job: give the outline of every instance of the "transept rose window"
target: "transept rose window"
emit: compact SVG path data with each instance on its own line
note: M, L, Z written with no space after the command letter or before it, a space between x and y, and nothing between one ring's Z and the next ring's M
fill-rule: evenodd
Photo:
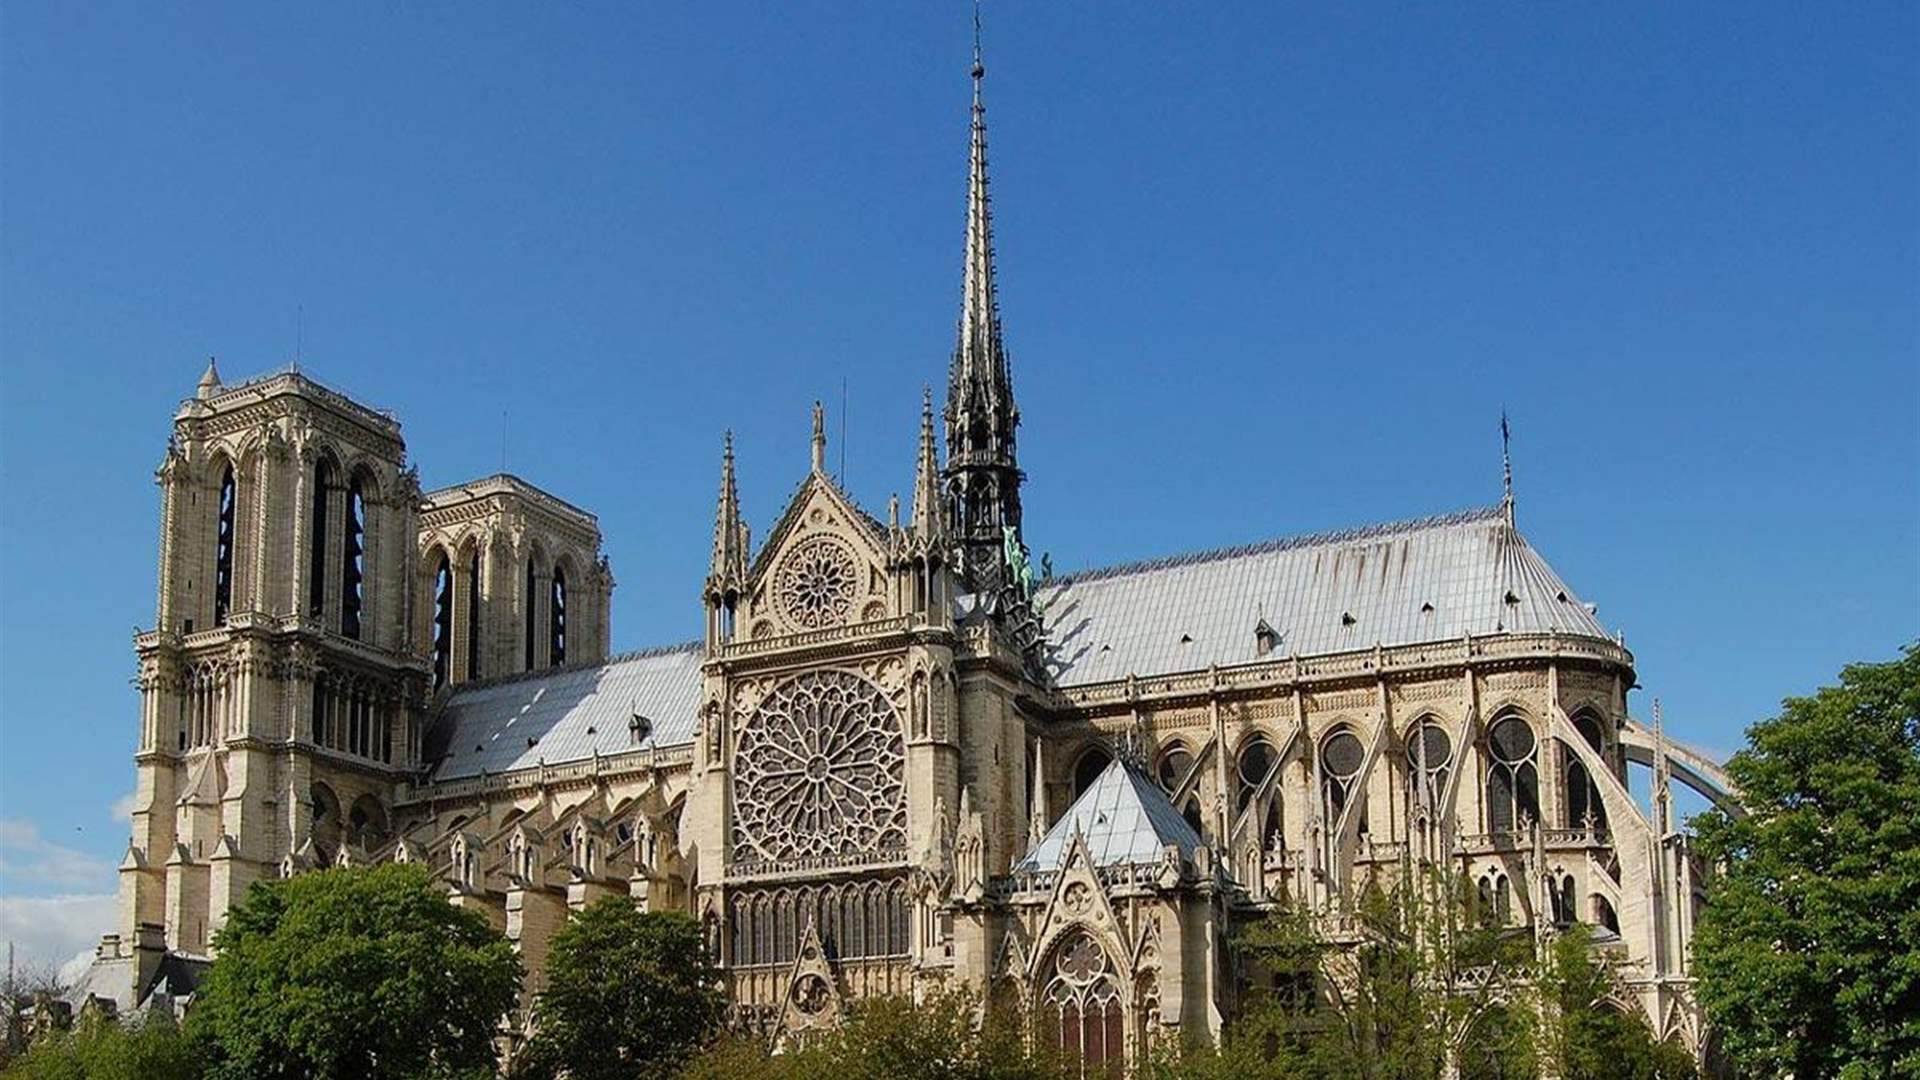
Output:
M837 540L823 535L804 541L782 562L776 578L775 591L784 615L795 624L810 629L839 625L849 620L856 597L859 572L854 556Z
M867 854L877 859L899 852L905 846L904 735L897 713L878 686L847 672L828 671L803 674L778 686L742 726L734 764L735 862L843 859Z

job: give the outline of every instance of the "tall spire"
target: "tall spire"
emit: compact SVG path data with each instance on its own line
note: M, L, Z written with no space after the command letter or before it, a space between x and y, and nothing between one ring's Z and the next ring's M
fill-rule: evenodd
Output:
M724 436L722 468L718 499L708 591L720 596L742 587L745 573L747 536L745 526L741 518L736 482L732 433L729 429Z
M948 459L943 474L949 490L956 534L967 555L961 567L974 592L994 592L1009 579L1004 572L1005 530L1012 529L1017 540L1020 523L1019 487L1022 479L1015 454L1015 433L1020 417L1014 401L998 303L992 229L983 84L985 70L979 37L979 10L976 3L972 90L970 159L961 310L951 365L945 416Z
M1515 526L1515 506L1510 449L1510 427L1507 414L1503 407L1500 426L1502 445L1503 483L1503 497L1502 508L1509 528Z
M916 536L923 541L944 534L945 522L940 491L940 482L931 387L926 387L923 396L923 408L913 498L911 526Z

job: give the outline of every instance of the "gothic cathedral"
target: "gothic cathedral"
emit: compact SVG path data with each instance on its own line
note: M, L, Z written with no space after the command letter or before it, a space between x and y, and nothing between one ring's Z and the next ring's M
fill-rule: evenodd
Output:
M1512 499L1484 509L1059 575L1030 566L1021 513L1020 423L997 303L982 77L975 55L961 314L942 407L924 403L909 504L873 516L828 474L818 405L805 482L757 544L739 505L730 437L723 455L700 640L609 656L612 577L595 516L509 474L422 493L397 423L292 369L228 386L212 366L178 411L162 465L157 622L135 638L141 700L132 838L121 867L119 927L104 938L84 988L129 1010L189 998L225 913L254 881L386 860L421 863L516 944L537 993L553 932L580 906L610 894L696 917L727 975L733 1023L780 1041L832 1023L859 997L963 985L1032 1010L1042 1035L1096 1062L1129 1059L1158 1032L1217 1036L1253 980L1226 945L1232 926L1284 902L1336 913L1373 876L1425 864L1463 874L1493 917L1544 936L1579 921L1620 957L1655 1033L1699 1049L1704 1035L1687 968L1699 869L1670 808L1673 778L1724 801L1731 791L1717 766L1629 714L1635 659L1516 530ZM1628 762L1652 767L1651 813L1627 791Z

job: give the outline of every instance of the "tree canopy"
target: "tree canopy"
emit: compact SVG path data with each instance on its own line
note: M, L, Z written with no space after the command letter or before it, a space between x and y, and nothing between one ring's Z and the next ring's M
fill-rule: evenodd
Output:
M612 896L588 906L554 935L545 984L535 1008L535 1034L520 1071L537 1076L563 1075L579 1080L670 1076L719 1033L724 1003L720 974L707 955L697 923L681 913L642 913L626 897Z
M217 954L188 1016L188 1033L205 1046L213 1078L428 1078L493 1075L496 1026L515 1000L522 967L508 942L475 913L454 908L420 866L388 865L367 869L333 869L255 885L215 938Z
M1849 665L1836 685L1784 701L1780 714L1748 728L1748 747L1731 758L1726 769L1740 788L1745 818L1713 810L1695 819L1699 851L1721 871L1712 876L1692 947L1702 1000L1729 1057L1742 1075L1858 1078L1920 1075L1920 645L1909 645L1897 661Z

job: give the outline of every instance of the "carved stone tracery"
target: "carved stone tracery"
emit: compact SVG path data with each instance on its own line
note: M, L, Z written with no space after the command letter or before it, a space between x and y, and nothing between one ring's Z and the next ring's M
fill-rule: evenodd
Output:
M790 862L794 860L837 859L869 855L879 860L905 848L904 732L897 712L879 686L845 671L822 671L805 673L775 687L749 716L739 734L733 776L735 800L734 862Z
M854 556L845 545L830 536L818 535L805 540L785 556L776 572L775 593L783 616L795 625L808 629L819 629L843 624L849 621L859 586L859 568Z

